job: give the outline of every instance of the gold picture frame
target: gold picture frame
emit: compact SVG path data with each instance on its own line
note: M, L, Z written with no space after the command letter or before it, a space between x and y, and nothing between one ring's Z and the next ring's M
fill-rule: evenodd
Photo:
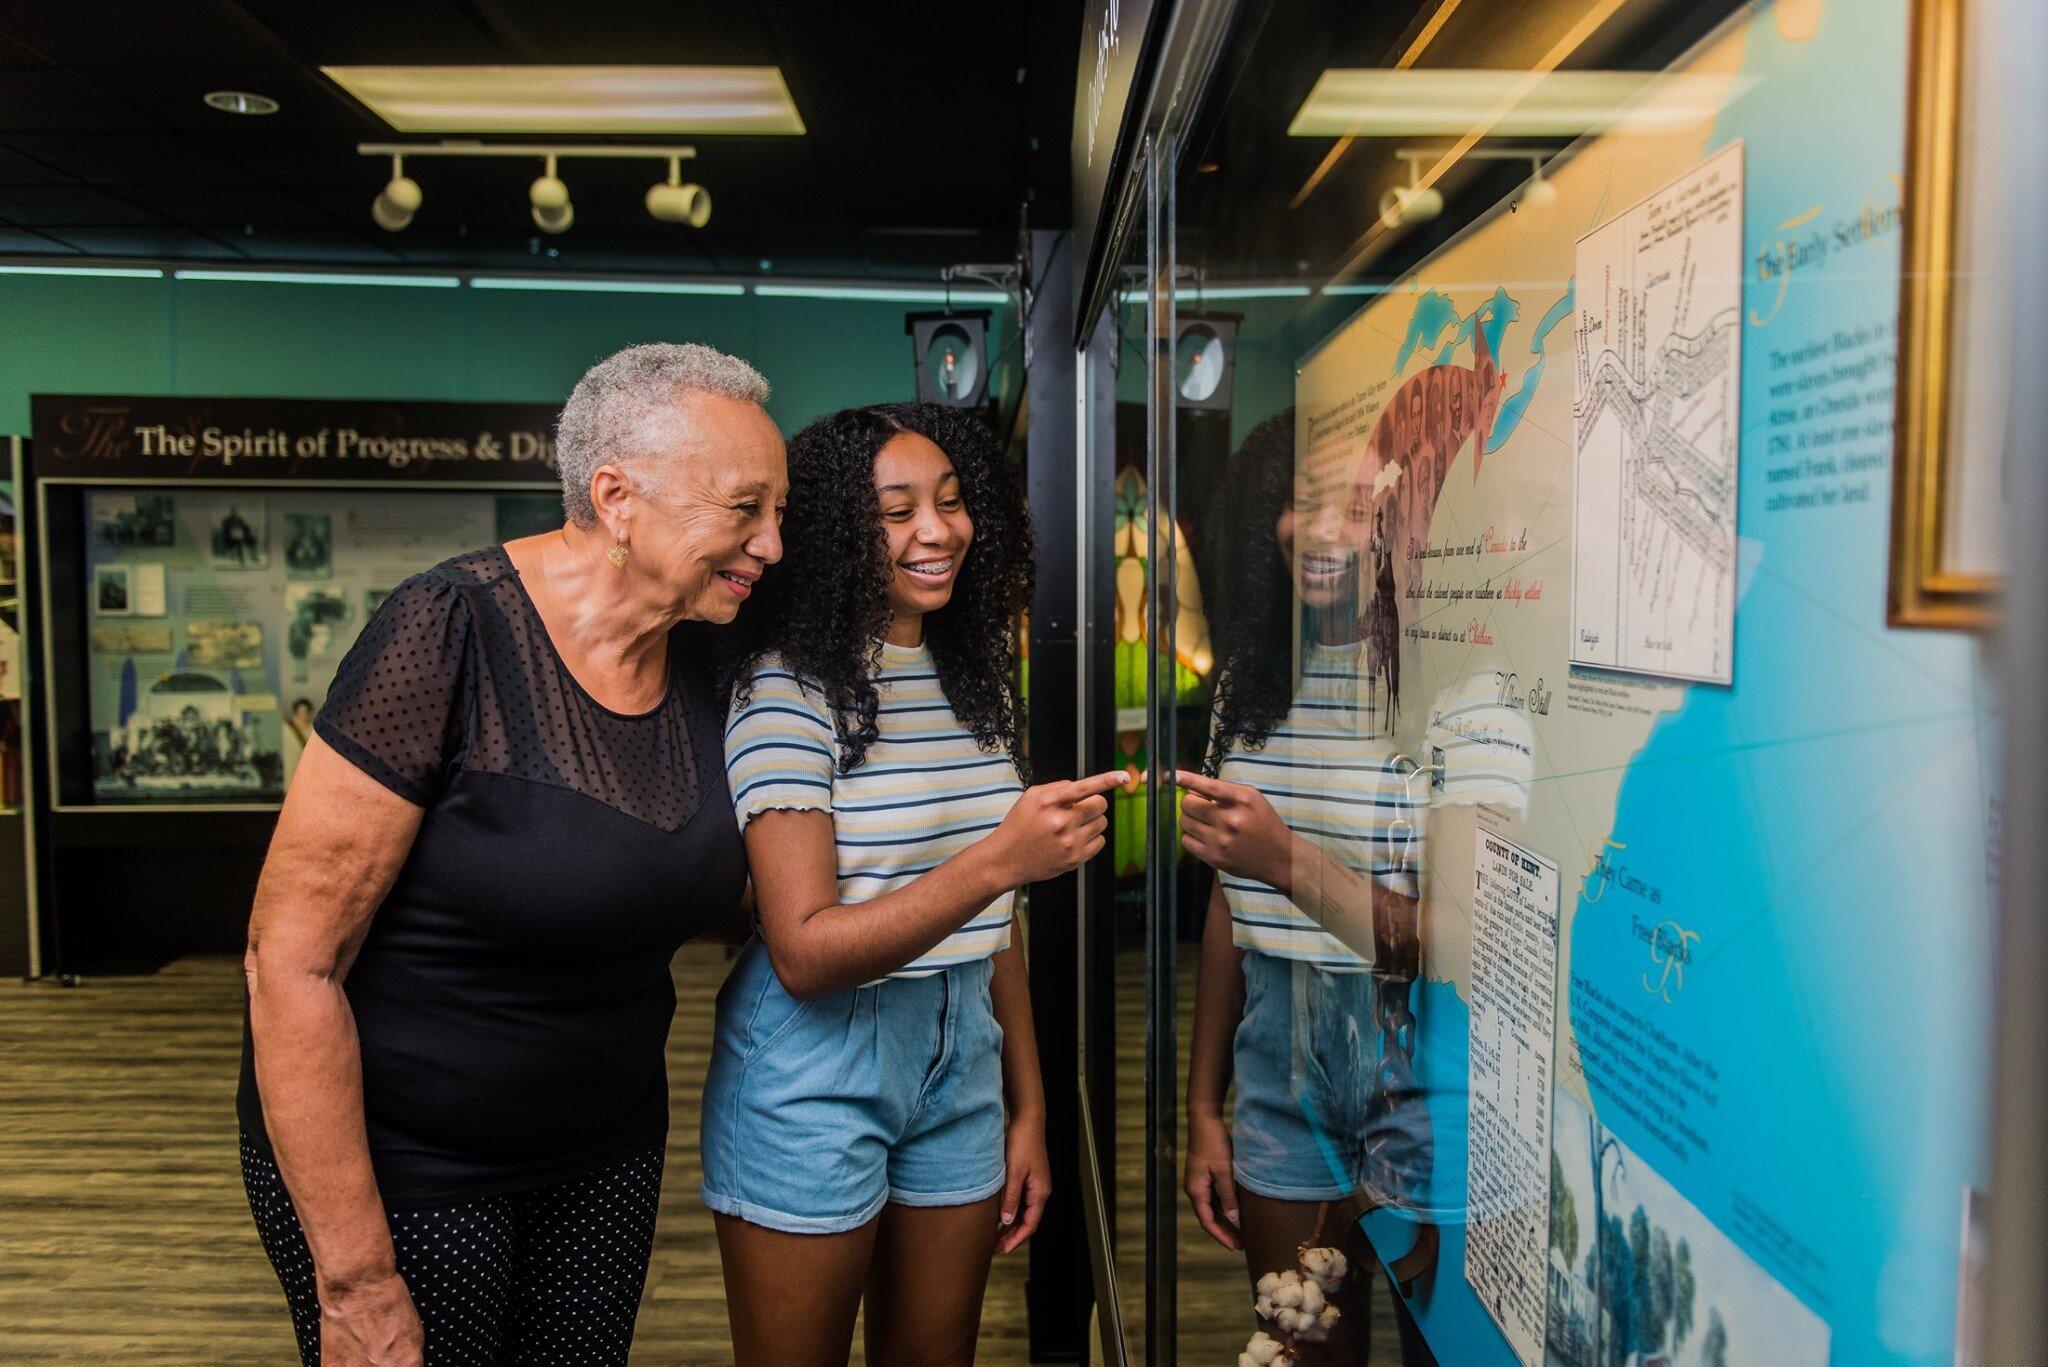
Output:
M1960 346L1957 329L1966 321L1959 271L1966 51L1965 0L1913 0L1907 78L1905 206L1899 320L1894 476L1887 621L1892 626L1979 630L1994 622L2002 575L1957 564L1958 480L1995 478L1996 472L1968 468L1966 460L1996 460L1999 452L1974 449L1956 439Z

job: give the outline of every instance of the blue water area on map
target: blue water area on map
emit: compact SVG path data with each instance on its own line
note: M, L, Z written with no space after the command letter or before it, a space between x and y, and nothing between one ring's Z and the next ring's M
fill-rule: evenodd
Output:
M1418 350L1436 349L1430 365L1451 364L1460 349L1472 343L1476 328L1482 327L1491 354L1499 360L1507 327L1520 316L1521 306L1503 286L1469 314L1460 315L1450 296L1431 288L1420 293L1392 367L1395 375L1401 374ZM1438 345L1445 329L1453 330L1449 339Z
M1881 461L1812 482L1834 493L1825 507L1773 506L1770 475L1800 423L1771 420L1772 388L1802 365L1876 360L1854 384L1858 427L1887 412L1899 237L1852 230L1899 203L1905 0L1828 4L1808 41L1787 42L1766 5L1746 25L1739 80L1699 159L1741 140L1746 148L1738 603L1733 687L1693 686L1627 762L1609 832L1613 876L1561 889L1575 903L1565 966L1572 1037L1591 1054L1586 1075L1597 1118L1763 1271L1830 1326L1832 1362L1927 1367L1951 1360L1962 1193L1984 1184L1988 946L1985 810L1996 759L1985 667L1971 638L1884 628L1889 471ZM1442 1199L1462 1199L1466 1048L1467 1006L1447 983L1418 985L1418 1067L1427 1069ZM1463 1277L1464 1221L1448 1219L1435 1279L1414 1304L1440 1361L1491 1367L1514 1359ZM1465 317L1440 290L1420 290L1394 370L1431 351L1440 364L1482 324L1495 354L1519 305L1503 288ZM1574 312L1570 289L1539 320L1485 449L1513 440L1546 371L1550 337ZM1793 220L1809 233L1853 225L1784 288L1749 269ZM1840 415L1813 413L1811 449L1889 454L1888 434L1865 429L1844 441ZM1681 975L1667 980L1646 943L1661 925L1693 935ZM1554 774L1541 801L1599 797L1592 776ZM1398 1217L1382 1212L1366 1222L1385 1255L1402 1251ZM1701 1287L1701 1322L1718 1291Z
M1769 436L1797 436L1796 426L1766 424L1774 358L1819 342L1849 361L1866 351L1839 338L1869 328L1887 365L1893 304L1899 241L1894 233L1838 247L1785 291L1752 275L1746 286L1739 530L1763 555L1736 615L1734 687L1693 687L1630 765L1617 802L1613 857L1662 894L1657 904L1610 887L1596 900L1581 894L1573 923L1571 1019L1581 1040L1614 1027L1589 985L1672 1045L1642 1043L1634 1058L1664 1079L1713 1077L1714 1101L1692 1101L1674 1147L1669 1119L1645 1119L1638 1085L1588 1068L1598 1117L1766 1271L1831 1325L1834 1363L1930 1365L1950 1361L1962 1189L1982 1181L1984 910L1981 671L1966 640L1884 629L1888 470L1825 483L1841 495L1833 507L1771 509ZM1786 44L1767 10L1750 25L1743 69L1756 85L1726 109L1706 153L1746 140L1746 250L1753 258L1789 220L1818 204L1823 226L1897 201L1898 105L1872 96L1870 73L1901 70L1903 7L1894 0L1876 7L1831 6L1809 44ZM1699 935L1681 987L1668 1003L1644 986L1652 961L1633 921L1665 919ZM1852 449L1889 451L1882 433Z
M1573 315L1575 295L1575 281L1541 318L1528 344L1535 361L1524 373L1520 385L1504 401L1483 449L1486 454L1497 450L1514 434L1536 393L1545 369L1547 359L1546 342L1552 330Z

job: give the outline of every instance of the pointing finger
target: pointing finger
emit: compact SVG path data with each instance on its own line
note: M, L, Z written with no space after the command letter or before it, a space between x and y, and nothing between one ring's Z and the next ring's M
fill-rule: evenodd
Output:
M1174 774L1174 782L1182 788L1219 804L1226 805L1236 799L1236 785L1190 771L1177 769Z
M1072 781L1066 799L1070 804L1098 795L1125 788L1129 784L1130 775L1125 770L1114 770Z

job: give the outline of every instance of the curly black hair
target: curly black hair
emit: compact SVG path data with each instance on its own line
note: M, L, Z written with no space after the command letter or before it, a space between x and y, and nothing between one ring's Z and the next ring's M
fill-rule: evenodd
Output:
M1216 661L1213 719L1204 768L1213 776L1232 748L1260 750L1291 709L1297 688L1296 639L1308 640L1311 623L1296 597L1293 578L1279 547L1276 526L1296 487L1295 409L1291 406L1254 425L1231 460L1210 513L1207 541L1211 551L1209 620ZM1390 565L1382 561L1371 592L1359 606L1364 634L1387 692L1389 721L1398 705L1398 618Z
M1292 628L1301 620L1292 579L1274 529L1293 491L1295 458L1295 408L1289 407L1253 426L1230 461L1209 515L1210 581L1215 586L1207 606L1215 658L1213 720L1204 768L1213 776L1232 748L1260 749L1291 708L1296 685Z
M725 678L742 703L761 657L773 651L798 678L821 690L837 725L840 773L858 768L878 736L878 696L873 677L890 614L888 591L892 576L874 481L875 456L892 437L911 432L933 441L951 460L974 533L947 605L926 615L925 636L942 690L960 723L985 752L1006 751L1024 774L1020 732L1022 708L1016 685L1017 625L1032 591L1033 541L1027 508L993 431L963 410L928 404L892 404L846 410L815 420L789 442L790 499L783 529L784 558L764 575L735 628Z

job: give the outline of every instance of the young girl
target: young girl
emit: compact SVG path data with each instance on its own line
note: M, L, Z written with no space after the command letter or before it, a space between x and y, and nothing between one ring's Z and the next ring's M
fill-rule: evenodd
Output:
M1029 523L994 436L971 416L935 406L905 405L847 411L814 422L791 442L786 557L747 617L727 737L727 770L753 873L760 929L723 988L703 1114L704 1201L715 1211L738 1367L845 1364L863 1298L868 1361L896 1366L971 1363L992 1253L1016 1248L1035 1230L1049 1189L1043 1102L1021 946L1010 937L1015 889L1072 869L1103 847L1107 794L1122 773L1025 789L1020 781L1014 635L1032 577Z
M1343 454L1296 479L1291 408L1255 427L1231 468L1241 473L1217 530L1219 600L1211 610L1220 671L1209 775L1182 773L1184 845L1218 872L1203 935L1187 1093L1186 1190L1202 1226L1225 1247L1244 1250L1251 1280L1295 1269L1301 1247L1341 1244L1369 1211L1386 1206L1423 1218L1433 1153L1429 1119L1414 1082L1409 985L1417 966L1416 879L1429 787L1391 735L1400 686L1386 530ZM1292 1343L1303 1365L1365 1362L1370 1345L1369 1267L1357 1266L1327 1297L1339 1312L1334 1324ZM1405 1281L1426 1273L1436 1243L1429 1224L1396 1270ZM1430 1363L1429 1351L1396 1295L1404 1363Z

